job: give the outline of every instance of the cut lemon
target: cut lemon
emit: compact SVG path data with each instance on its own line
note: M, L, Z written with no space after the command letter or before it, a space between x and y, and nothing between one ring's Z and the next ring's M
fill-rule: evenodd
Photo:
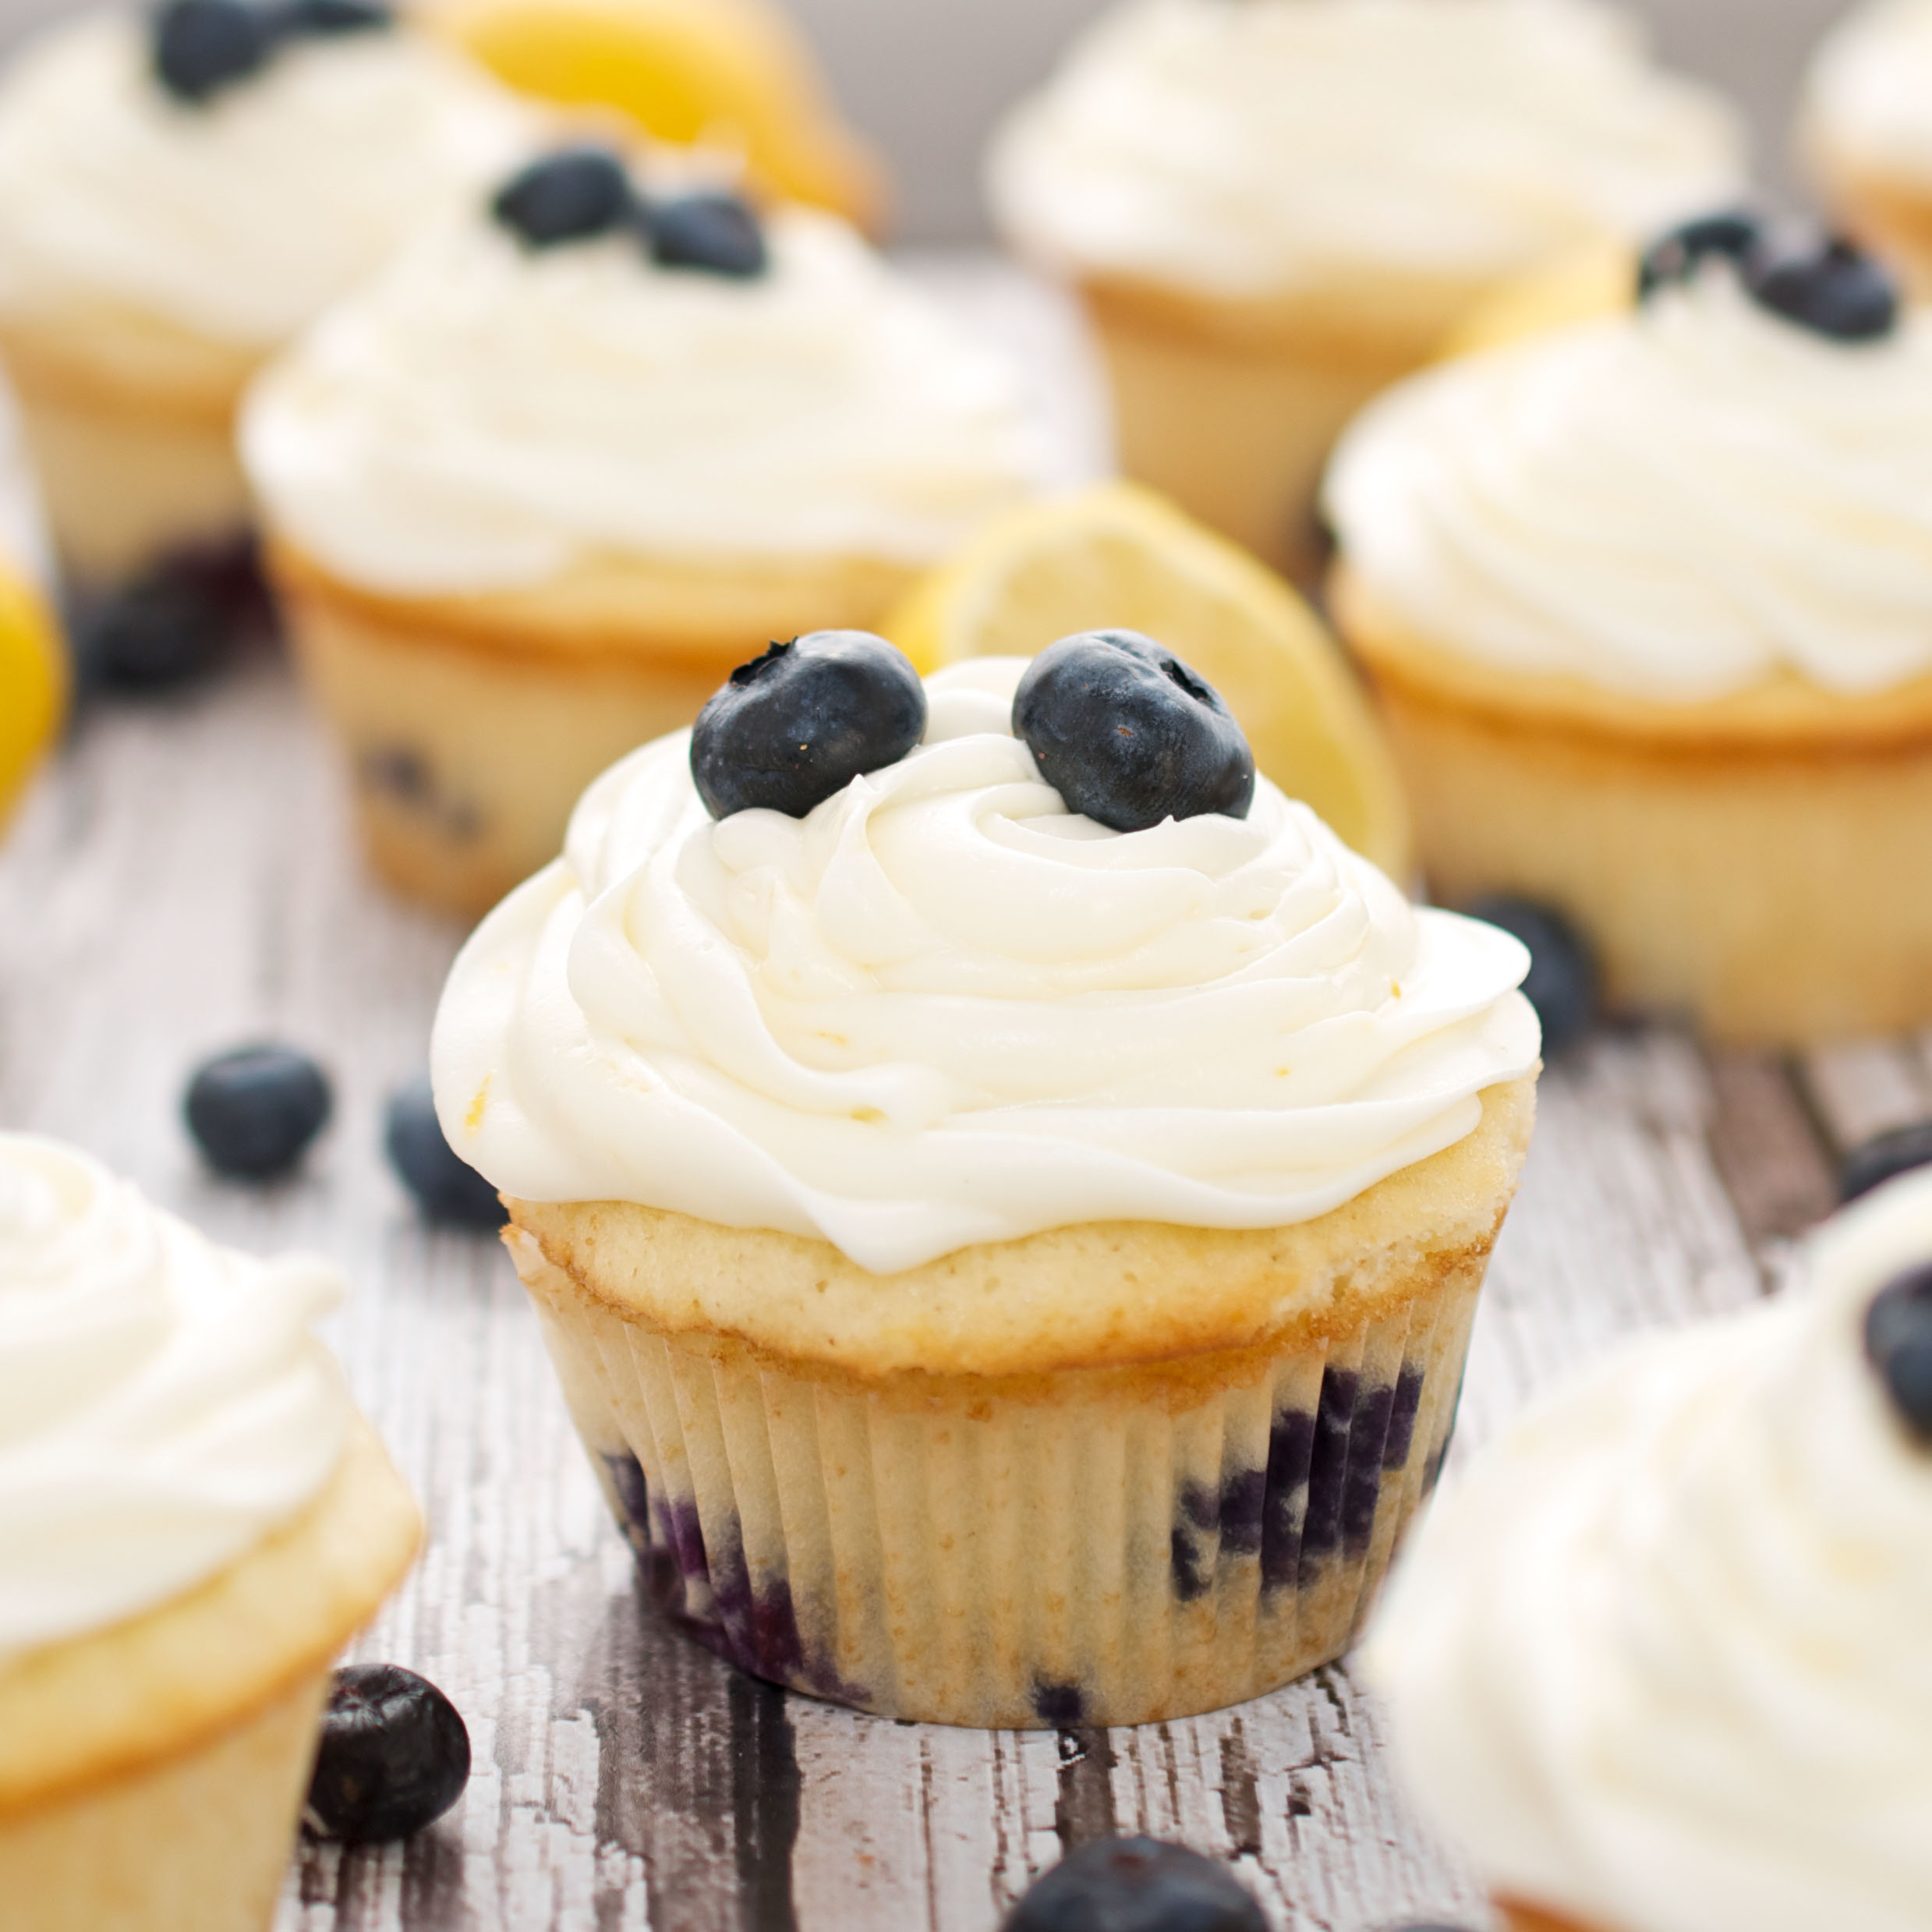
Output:
M1219 691L1247 733L1260 770L1291 796L1307 801L1348 844L1399 879L1413 864L1407 813L1394 766L1368 702L1339 649L1297 593L1243 550L1197 524L1152 491L1116 482L1019 509L995 520L957 557L920 580L881 628L925 673L975 656L1032 656L1061 637L1095 628L1136 629L1170 648Z
M0 570L0 820L4 822L41 756L54 738L64 713L67 687L65 653L53 621L39 593L8 572Z
M440 0L426 17L515 90L565 105L607 107L621 111L658 140L685 145L701 140L741 153L752 184L773 196L827 207L870 229L876 227L883 207L882 175L869 154L834 115L809 52L780 15L759 0Z

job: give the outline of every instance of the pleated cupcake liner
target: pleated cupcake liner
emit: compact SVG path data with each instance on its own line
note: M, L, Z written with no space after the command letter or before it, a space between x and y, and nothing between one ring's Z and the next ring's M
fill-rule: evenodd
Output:
M962 1725L1020 1727L1142 1724L1226 1707L1271 1690L1342 1654L1365 1617L1402 1531L1434 1485L1449 1442L1484 1256L1475 1256L1394 1309L1320 1341L1229 1358L1223 1379L1199 1364L1067 1372L1021 1382L901 1377L871 1385L783 1364L724 1336L664 1333L595 1301L520 1233L511 1241L577 1423L654 1598L713 1649L758 1676L882 1715Z

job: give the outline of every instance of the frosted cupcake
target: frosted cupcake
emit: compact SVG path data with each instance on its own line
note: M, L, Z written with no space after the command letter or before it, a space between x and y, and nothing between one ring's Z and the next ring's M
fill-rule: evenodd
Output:
M1449 904L1502 891L1548 903L1594 941L1617 1004L1686 1011L1718 1035L1778 1042L1905 1030L1932 1019L1932 904L1916 887L1932 837L1932 321L1902 311L1874 264L1835 244L1786 251L1745 224L1711 224L1700 246L1660 248L1644 303L1597 321L1445 366L1378 402L1344 440L1327 487L1339 551L1332 608L1383 696L1431 883Z
M661 1600L725 1654L762 1676L889 1715L980 1726L1141 1723L1254 1697L1339 1654L1357 1624L1403 1527L1431 1487L1451 1423L1475 1297L1529 1135L1538 1046L1517 943L1484 925L1411 908L1381 874L1264 780L1219 699L1155 645L1113 633L1063 642L1035 660L980 659L920 682L889 646L856 636L800 640L738 673L698 727L635 752L586 794L563 857L490 915L455 966L433 1037L437 1102L451 1144L504 1191L511 1246L610 1499Z
M453 207L503 168L529 140L526 111L458 55L395 23L370 0L297 0L275 7L228 0L179 0L149 12L106 12L50 28L18 55L0 82L0 352L19 395L63 565L97 607L115 591L133 591L137 604L122 622L152 621L157 600L199 601L211 618L238 593L236 557L249 522L247 494L232 447L232 416L242 388L262 361L327 305L381 266L412 228Z
M774 638L870 621L984 518L1037 486L1042 448L1012 370L960 332L838 220L799 208L760 216L740 199L659 175L649 196L610 152L579 147L543 159L468 222L433 237L331 317L267 376L249 405L243 440L271 540L271 565L308 677L351 755L362 826L378 869L406 892L474 914L554 856L577 794L621 753L689 721L729 671Z
M1771 1306L1631 1348L1537 1408L1445 1494L1404 1559L1364 1658L1389 1701L1398 1759L1429 1813L1473 1855L1518 1932L1921 1932L1932 1897L1932 1668L1923 1637L1932 1614L1932 1176L1898 1181L1814 1236L1797 1285Z
M1045 93L1017 111L996 141L989 179L997 224L1021 252L1076 283L1097 329L1113 380L1123 467L1270 560L1307 574L1318 554L1312 505L1322 462L1336 433L1370 395L1424 362L1468 306L1503 279L1593 239L1637 236L1735 190L1743 167L1739 126L1714 97L1654 69L1626 18L1581 0L1131 0L1081 39Z
M294 1838L333 1659L403 1575L419 1535L416 1512L311 1328L341 1290L328 1270L297 1260L260 1262L215 1247L84 1156L47 1140L0 1138L0 1891L8 1922L40 1932L257 1932L268 1922Z
M1870 244L1895 260L1921 298L1932 293L1932 114L1927 104L1932 83L1932 7L1923 0L1884 0L1855 8L1822 43L1807 77L1800 129L1802 143L1819 186L1838 216Z

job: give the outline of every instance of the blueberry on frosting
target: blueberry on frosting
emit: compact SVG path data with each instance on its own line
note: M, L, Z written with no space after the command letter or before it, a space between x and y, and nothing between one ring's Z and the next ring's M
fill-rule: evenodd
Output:
M1218 813L1245 819L1252 805L1256 769L1247 740L1219 695L1173 653L1138 632L1109 630L1063 638L1035 659L1016 690L1013 730L1031 752L1042 777L1074 811L1122 833L1148 829L1163 822Z
M287 0L274 10L274 20L281 35L324 37L387 29L395 24L395 16L390 7L379 0Z
M647 221L653 260L661 267L697 270L732 278L752 279L764 273L769 262L764 235L755 212L741 196L722 191L691 194L654 204Z
M1874 341L1889 336L1897 324L1900 306L1898 288L1888 272L1874 259L1848 241L1835 238L1796 250L1768 255L1754 263L1746 283L1759 305L1787 320L1831 340L1852 344Z
M692 735L691 768L699 795L713 817L721 819L745 809L766 809L801 819L858 777L897 763L918 746L925 733L927 713L925 688L911 662L886 640L865 632L832 630L773 644L760 657L736 669L700 712Z
M1184 1846L1137 1836L1105 1839L1083 1846L1051 1870L1024 1895L1007 1920L1003 1932L1265 1932L1267 1921L1254 1896L1220 1863Z
M1743 265L1761 245L1764 226L1759 217L1746 209L1718 211L1686 221L1662 235L1644 252L1639 265L1638 298L1645 301L1660 289L1692 281L1706 261L1715 258Z
M600 146L587 144L559 150L534 161L515 176L497 194L491 207L495 218L532 249L540 249L595 238L614 231L635 217L636 200L626 168L615 152Z
M1867 1357L1879 1375L1902 1423L1923 1445L1932 1449L1932 1261L1910 1269L1895 1279L1877 1296L1868 1311L1864 1329Z
M267 63L274 38L267 15L242 0L168 0L153 17L152 48L154 73L163 87L179 100L199 104L221 90L255 73Z

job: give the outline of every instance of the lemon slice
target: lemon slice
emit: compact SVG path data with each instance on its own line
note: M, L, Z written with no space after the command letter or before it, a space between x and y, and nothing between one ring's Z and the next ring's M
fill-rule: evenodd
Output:
M700 140L741 151L753 185L774 196L829 208L869 228L876 227L883 203L881 174L873 158L833 115L810 55L782 16L759 0L441 0L426 18L515 90L563 104L614 108L661 140L683 144Z
M1407 812L1392 761L1367 699L1338 649L1297 593L1243 550L1195 523L1152 490L1114 482L1021 508L993 521L957 557L918 582L881 628L925 673L977 655L1031 656L1063 636L1096 628L1137 629L1172 649L1219 691L1247 733L1260 770L1287 793L1310 804L1350 845L1399 879L1413 865Z
M64 713L67 686L65 655L51 617L38 593L5 571L0 571L0 821L9 812L41 756L55 736Z

